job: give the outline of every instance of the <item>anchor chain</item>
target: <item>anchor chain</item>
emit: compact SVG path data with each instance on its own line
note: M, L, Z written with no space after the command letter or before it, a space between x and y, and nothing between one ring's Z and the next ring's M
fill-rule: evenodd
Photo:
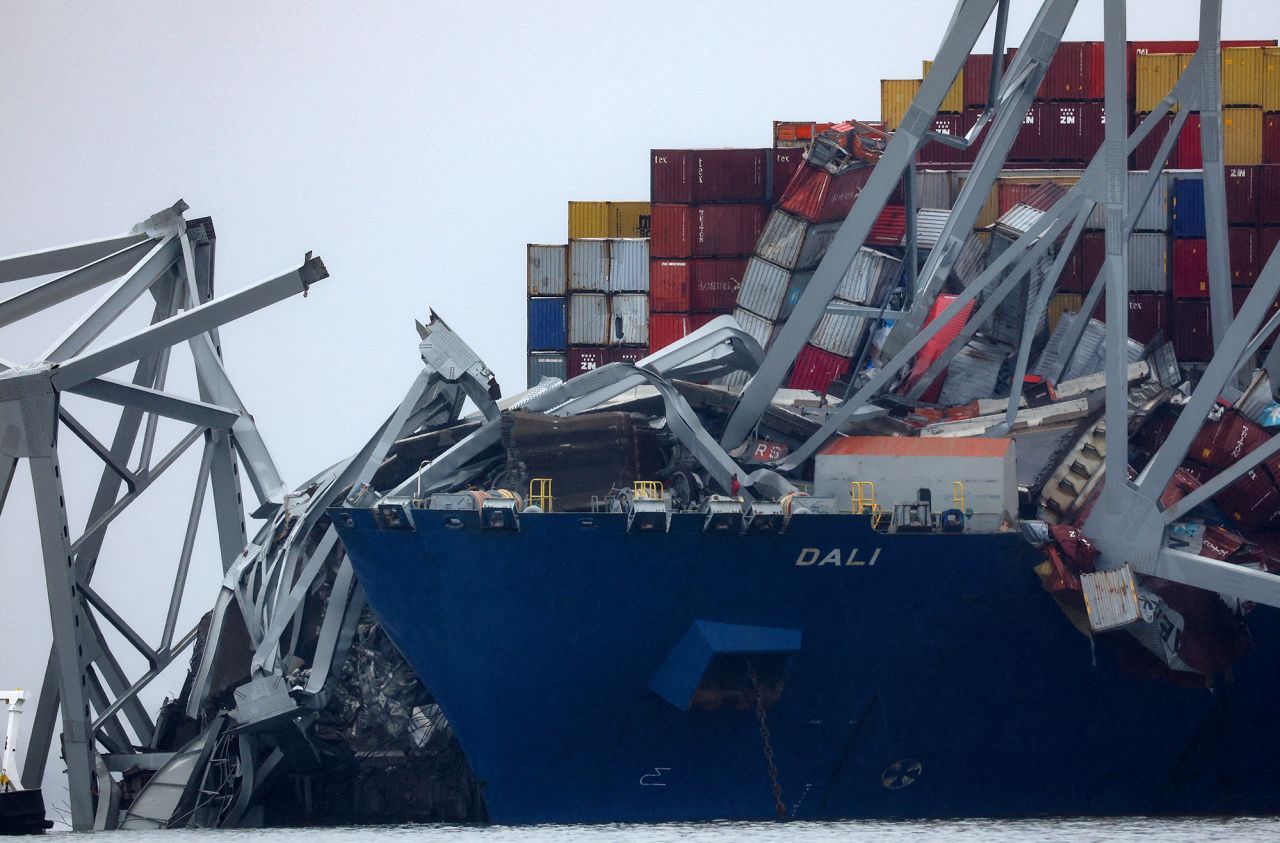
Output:
M767 723L762 691L754 665L750 660L747 664L747 673L752 685L754 692L756 717L758 721L764 756L766 761L773 795L775 800L775 811L778 820L786 820L787 812L783 799L769 731Z

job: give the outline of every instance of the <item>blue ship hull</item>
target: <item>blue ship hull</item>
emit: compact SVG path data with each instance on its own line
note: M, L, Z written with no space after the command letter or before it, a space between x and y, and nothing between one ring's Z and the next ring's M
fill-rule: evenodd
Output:
M710 709L689 702L709 663L754 651L761 665L782 663L786 675L765 719L785 814L800 819L1185 813L1276 813L1280 808L1280 681L1276 613L1262 607L1249 617L1257 646L1215 690L1182 687L1128 676L1116 663L1117 641L1101 635L1092 643L1073 628L1031 569L1042 557L1016 534L877 534L859 516L813 515L794 518L785 534L703 533L701 515L675 515L667 533L627 534L625 515L538 514L521 516L519 531L481 529L475 512L414 511L415 530L380 529L368 510L345 510L337 525L367 597L392 638L445 711L483 788L491 818L503 824L773 818L777 806L755 706Z

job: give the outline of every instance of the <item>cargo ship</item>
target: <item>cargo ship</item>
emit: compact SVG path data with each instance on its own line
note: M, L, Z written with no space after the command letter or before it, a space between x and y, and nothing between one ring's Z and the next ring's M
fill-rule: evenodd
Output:
M451 435L424 433L402 443L416 458L328 510L370 604L455 731L494 821L507 823L1154 814L1276 814L1280 809L1278 614L1239 595L1104 562L1112 551L1086 527L1104 492L1104 315L1098 302L1106 211L1101 205L1038 262L1008 297L965 295L1072 195L1104 141L1102 42L1060 44L992 187L922 324L942 323L867 416L840 415L890 364L893 320L921 304L916 272L926 273L977 156L994 58L971 54L938 108L930 130L968 143L925 142L839 273L833 297L745 442L726 432L833 249L922 85L920 80L885 80L880 120L775 124L772 150L652 150L650 203L570 203L568 245L529 245L529 391ZM1203 162L1186 126L1166 162L1155 161L1165 120L1131 156L1127 384L1130 477L1153 465L1213 358ZM1279 407L1264 366L1246 387L1223 388L1160 499L1166 509L1192 499L1161 545L1257 572L1280 572L1272 524L1280 515L1280 464L1272 460L1198 493L1270 440ZM1280 82L1276 41L1222 43L1227 215L1236 311L1264 271L1280 220L1261 186L1280 177L1280 155L1263 136ZM1197 42L1130 42L1129 106L1135 128L1160 107ZM752 366L718 366L704 354L721 337L757 350ZM472 352L445 328L437 345L458 352L450 371L468 370ZM835 417L846 423L807 451Z

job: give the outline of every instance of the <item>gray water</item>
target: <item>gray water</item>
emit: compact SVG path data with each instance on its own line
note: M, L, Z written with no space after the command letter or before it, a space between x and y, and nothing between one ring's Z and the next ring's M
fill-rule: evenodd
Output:
M988 841L1171 841L1175 842L1273 840L1280 838L1280 819L1232 818L1194 819L1113 818L1109 819L1049 819L1014 821L990 820L885 822L879 821L760 823L706 823L690 824L509 827L439 826L427 825L337 828L206 831L186 830L108 833L103 843L229 843L406 843L433 839L450 843L560 843L605 843L609 841L648 843L755 841L914 841L966 839Z

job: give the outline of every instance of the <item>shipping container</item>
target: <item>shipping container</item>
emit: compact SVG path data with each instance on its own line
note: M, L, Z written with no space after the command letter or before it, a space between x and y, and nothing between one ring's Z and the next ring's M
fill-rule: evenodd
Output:
M1180 362L1205 362L1212 358L1214 348L1212 338L1210 315L1210 303L1206 300L1174 300L1171 316L1172 340L1176 356Z
M1256 107L1226 107L1222 109L1223 129L1223 165L1258 165L1262 163L1262 110Z
M1047 319L1050 332L1055 330L1063 314L1067 312L1078 313L1082 305L1082 296L1075 293L1056 293L1051 298L1048 305Z
M1225 106L1252 106L1262 108L1264 101L1264 64L1263 47L1234 47L1221 49L1221 104Z
M897 281L902 271L902 260L863 246L856 254L850 265L841 278L835 290L834 298L852 303L879 305L885 295Z
M1260 273L1273 254L1280 241L1280 227L1272 226L1263 226L1258 229L1259 235L1258 267Z
M564 351L566 344L566 303L564 297L542 297L527 299L527 346L529 351Z
M1104 106L1098 102L1054 102L1045 105L1046 112L1044 130L1048 135L1048 154L1054 162L1090 162L1101 146L1105 131Z
M902 244L906 229L906 222L905 207L898 205L885 205L872 225L865 242L869 244L894 246Z
M1169 226L1169 199L1170 181L1177 176L1167 172L1157 178L1149 198L1136 217L1135 231L1167 231ZM1142 184L1148 173L1132 170L1128 175L1129 195L1129 214L1134 214L1139 200L1142 195ZM1105 204L1096 204L1085 225L1092 229L1105 229L1106 211Z
M1251 292L1249 287L1232 287L1233 316L1238 316L1243 305ZM1266 310L1260 323L1260 327L1272 318L1280 309L1280 299L1275 299ZM1265 339L1261 347L1264 351L1270 348L1275 341L1280 338L1280 328ZM1280 469L1280 458L1273 458L1268 463L1268 467L1275 466Z
M984 107L987 103L988 99L992 60L992 56L988 54L970 54L966 60L963 73L963 89L964 105L966 109L972 107Z
M766 169L771 151L763 149L697 149L691 150L664 149L651 151L651 201L656 204L686 204L724 202L768 202Z
M610 241L610 265L607 285L610 292L647 292L649 288L649 240L640 238L621 238Z
M806 146L820 133L832 127L834 123L791 121L773 121L774 148L802 148Z
M1232 227L1228 229L1229 261L1233 286L1250 287L1256 280L1261 267L1260 258L1260 246L1259 229L1252 227Z
M925 249L931 249L935 247L952 213L948 210L922 208L917 212L916 233L916 240L918 247Z
M1072 42L1062 41L1059 45L1048 67L1038 95L1041 99L1054 100L1082 100L1088 98L1087 75L1090 64L1090 42Z
M1168 243L1165 233L1135 233L1130 236L1128 257L1129 290L1136 292L1164 292L1168 290L1168 271L1167 267Z
M1174 238L1205 238L1205 211L1203 185L1203 181L1200 177L1192 178L1180 177L1174 179L1170 193L1170 232Z
M1101 100L1105 98L1105 43L1101 41L1085 42L1087 46L1084 58L1085 65L1084 74L1085 99L1092 100Z
M527 244L527 292L529 296L562 296L566 294L567 272L567 245Z
M762 204L678 205L663 205L653 206L651 248L652 257L670 258L735 256L751 254L768 216L769 206Z
M652 311L682 313L689 311L690 299L690 260L663 260L650 258L650 303Z
M527 360L527 389L535 386L544 378L555 378L563 381L567 379L567 371L566 354L562 352L529 352Z
M1258 221L1259 199L1259 166L1226 166L1224 172L1226 205L1228 222L1232 225L1256 225Z
M650 337L650 348L654 351L659 350L686 336L690 331L689 315L685 314L651 312L650 317L649 331Z
M624 363L635 364L649 355L651 349L647 346L614 346L608 349L608 359L610 363Z
M787 383L787 388L812 390L825 394L831 382L840 378L850 365L850 360L844 356L825 351L807 343L797 356Z
M611 233L611 224L610 203L606 201L568 201L568 237L572 239L607 238Z
M948 210L952 208L954 200L952 172L944 170L918 169L916 173L917 194L916 198L919 209L941 209Z
M814 271L806 271L793 273L776 322L780 324L789 318L805 291L809 282L814 275Z
M991 236L991 231L972 231L965 239L953 267L953 277L959 282L962 287L966 287L974 281L987 266L987 257Z
M1265 165L1259 168L1259 222L1264 225L1280 225L1280 165Z
M1031 103L1016 138L1009 150L1008 161L1024 161L1045 162L1049 161L1048 134L1045 130L1046 105L1039 101Z
M964 111L964 68L962 67L948 91L944 97L938 111L942 113L958 115ZM922 83L930 72L933 62L925 59L922 63Z
M575 347L571 346L566 353L566 365L568 377L572 378L606 365L609 361L609 350L602 346L583 346Z
M1262 141L1263 164L1280 164L1280 113L1265 113L1264 117Z
M1173 115L1167 114L1158 119L1157 123L1138 145L1131 156L1131 166L1136 170L1147 170L1164 166L1166 161L1156 162L1155 159L1164 138L1172 127ZM1146 114L1135 114L1131 121L1130 132L1134 131L1146 117ZM1176 154L1177 142L1174 149L1168 159L1173 159ZM1187 135L1185 131L1180 134L1179 140Z
M849 213L870 176L873 167L860 165L847 168L834 175L823 168L807 165L797 171L780 201L778 207L807 221L819 223L843 220Z
M607 344L609 335L609 304L607 295L603 293L572 292L568 297L568 345L595 346L603 346Z
M1207 242L1203 239L1179 239L1172 242L1172 288L1174 296L1179 300L1191 298L1209 298L1207 256Z
M974 302L970 301L940 330L928 341L917 355L902 391L909 392L920 380L932 365L959 334L974 309ZM941 294L934 299L925 322L925 327L930 324L955 302L957 295ZM945 372L924 390L920 398L927 402L936 402L945 376Z
M957 147L934 140L924 144L917 156L918 162L930 166L951 166L956 167L966 164L970 157L965 148ZM965 119L963 114L937 114L929 130L940 135L963 137L965 133Z
M1203 168L1203 159L1201 143L1201 119L1199 113L1191 113L1187 118L1174 145L1173 151L1169 163L1172 168L1197 170Z
M881 120L885 125L886 131L897 131L903 117L917 94L922 80L881 80Z
M859 351L869 319L864 317L849 315L827 313L822 316L808 342L815 347L845 358L851 358Z
M1081 241L1077 241L1076 245L1068 255L1057 281L1057 291L1068 292L1084 292L1085 288L1082 269Z
M1129 293L1128 312L1128 337L1145 345L1162 332L1166 332L1167 339L1169 300L1167 294L1137 293Z
M1280 111L1280 48L1274 47L1263 47L1263 100L1262 105L1265 112L1271 112Z
M1040 183L1029 181L1000 178L997 182L997 201L998 215L997 220L1005 215L1016 206L1022 203L1024 199L1040 187Z
M748 262L747 258L725 258L721 259L697 259L690 261L690 310L696 312L729 313L735 305Z
M762 349L767 349L771 341L775 328L774 323L744 308L739 307L734 310L732 316L745 333L754 338L760 345Z
M748 262L736 302L738 308L744 308L772 322L781 318L781 314L788 290L791 285L793 273L758 257L754 257Z
M769 176L769 202L777 205L795 174L804 163L803 149L790 148L774 149L771 156L771 166Z
M1085 231L1082 235L1080 242L1081 264L1081 292L1088 292L1098 278L1105 262L1105 231Z
M649 345L648 327L648 295L636 293L619 293L610 297L610 308L608 345Z
M646 238L650 237L651 211L651 204L647 201L626 201L624 202L610 202L610 211L611 229L608 236L616 238Z
M609 289L610 240L605 238L571 239L568 247L570 267L569 276L569 291L593 291L604 292Z
M778 209L772 212L756 245L755 254L785 269L810 269L818 264L840 227L840 222L813 224Z
M1137 56L1136 68L1135 113L1147 113L1153 111L1171 91L1190 61L1191 52L1179 52L1175 53L1151 53ZM1169 110L1177 111L1176 104Z
M1179 41L1129 41L1128 46L1128 60L1127 65L1129 74L1127 91L1129 100L1134 100L1136 91L1137 56L1149 54L1194 53L1199 45L1197 40L1181 40ZM1244 40L1222 40L1221 49L1237 47L1264 47L1277 45L1275 39L1248 39Z

